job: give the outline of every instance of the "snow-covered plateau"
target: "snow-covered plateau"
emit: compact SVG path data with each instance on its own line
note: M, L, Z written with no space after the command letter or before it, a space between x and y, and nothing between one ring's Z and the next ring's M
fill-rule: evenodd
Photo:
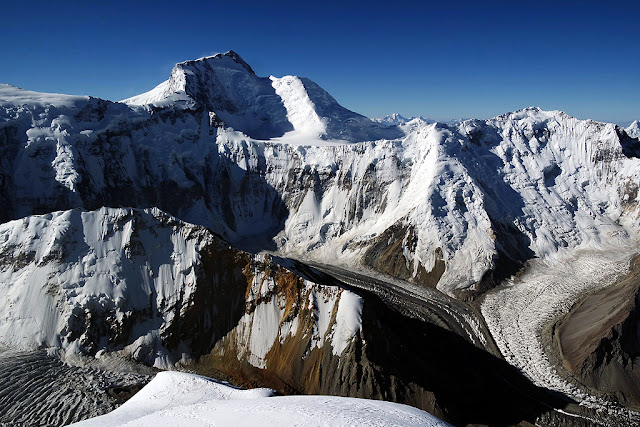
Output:
M106 366L110 357L126 358L162 369L178 368L226 378L244 386L267 385L283 392L332 394L393 400L418 406L456 423L545 423L545 411L572 412L561 404L531 403L525 414L510 410L501 419L481 391L521 396L488 383L497 375L529 397L528 387L551 389L588 410L623 409L567 375L561 363L552 362L542 331L577 305L586 293L612 285L627 273L640 236L640 126L637 121L625 128L532 107L488 119L441 123L395 115L374 121L343 107L317 84L301 76L260 77L233 51L176 64L167 80L148 92L117 103L92 97L39 93L0 84L0 293L0 344L24 351L46 349L64 360L93 360ZM267 413L277 400L288 411L316 414L317 399L259 398ZM517 368L476 374L476 351ZM331 277L331 271L352 272L358 283L369 280L376 285L352 290ZM476 378L471 396L457 396L447 376L456 371L460 381ZM194 414L195 401L166 411L181 419ZM351 404L328 398L325 404L343 408ZM144 422L154 422L159 415L148 412ZM232 401L223 418L239 409ZM439 371L425 362L448 364ZM304 264L332 267L320 272ZM434 356L456 350L456 357ZM132 408L147 405L142 397Z

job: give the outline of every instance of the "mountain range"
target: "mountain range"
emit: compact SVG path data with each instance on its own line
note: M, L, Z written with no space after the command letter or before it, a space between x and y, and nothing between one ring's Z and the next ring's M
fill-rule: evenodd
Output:
M640 132L638 120L626 128L531 107L485 120L464 120L446 123L395 115L374 121L343 107L316 83L302 77L259 77L236 52L230 52L176 64L168 80L146 93L116 103L91 97L38 93L0 84L0 288L7 297L0 305L0 343L16 350L50 349L64 360L83 356L97 361L121 357L161 369L181 368L227 378L240 385L268 386L285 393L320 393L386 399L414 405L455 423L564 422L569 412L583 420L598 417L607 422L638 417L631 409L639 405L637 309L628 303L612 323L603 323L581 342L590 350L572 360L571 369L549 357L545 332L563 317L571 317L585 295L622 283L633 270L639 232ZM637 282L629 279L627 301L636 297ZM594 372L622 379L602 382L592 378ZM602 263L596 270L582 266L586 259ZM470 389L471 397L455 396L460 387ZM478 366L495 368L475 377ZM505 401L526 409L505 409ZM540 277L563 277L561 284ZM577 270L564 278L559 271ZM538 314L526 319L527 308Z

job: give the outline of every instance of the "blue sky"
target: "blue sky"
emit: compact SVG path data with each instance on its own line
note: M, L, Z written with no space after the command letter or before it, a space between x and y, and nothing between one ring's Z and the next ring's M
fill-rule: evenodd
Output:
M444 119L467 117L486 118L532 105L547 109L559 109L577 117L616 122L640 119L640 5L636 2L547 2L459 1L453 2L371 1L367 2L321 1L306 6L303 2L132 1L114 2L15 2L3 5L1 35L0 81L36 91L94 95L116 101L148 90L167 78L174 63L232 49L239 53L260 76L296 74L316 81L346 107L371 117L395 112Z

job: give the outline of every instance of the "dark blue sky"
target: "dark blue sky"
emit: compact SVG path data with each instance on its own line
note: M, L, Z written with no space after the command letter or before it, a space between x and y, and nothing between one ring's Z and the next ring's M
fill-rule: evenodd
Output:
M370 117L394 112L443 119L466 117L486 118L534 104L545 109L561 109L576 117L616 122L640 119L640 2L502 2L322 1L303 6L303 2L235 2L155 1L99 2L14 2L2 6L0 81L36 91L88 94L116 101L148 90L167 79L174 63L232 49L239 53L260 76L296 74L314 79L345 106Z

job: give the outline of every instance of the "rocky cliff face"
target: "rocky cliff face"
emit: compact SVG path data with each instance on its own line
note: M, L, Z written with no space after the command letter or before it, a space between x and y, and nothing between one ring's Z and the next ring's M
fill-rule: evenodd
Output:
M225 347L225 352L263 369L268 361L267 355L274 345L303 335L311 337L305 352L328 345L338 357L359 332L362 301L357 295L340 288L322 286L305 280L265 258L255 259L248 254L235 249L203 228L179 221L157 210L103 209L90 212L75 210L30 217L6 223L0 227L0 285L6 298L1 308L4 314L0 326L0 341L15 348L59 348L69 354L98 355L105 352L120 353L153 366L165 367L209 353L216 345ZM234 339L235 347L226 345L224 339Z

